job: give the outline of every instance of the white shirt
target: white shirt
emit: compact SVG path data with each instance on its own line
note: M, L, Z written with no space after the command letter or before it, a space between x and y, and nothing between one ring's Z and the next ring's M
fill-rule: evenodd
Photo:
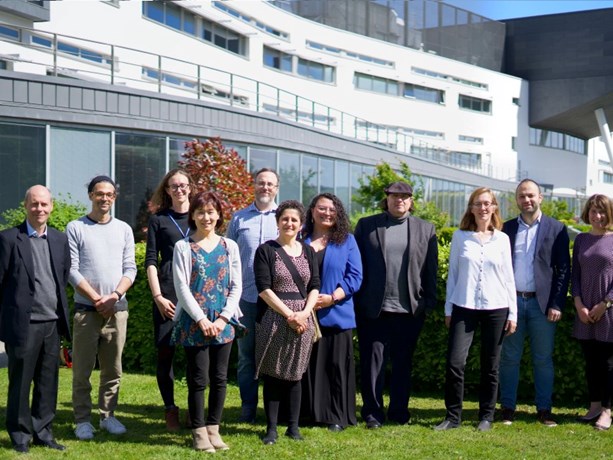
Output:
M534 273L534 259L536 247L536 239L542 214L539 214L538 218L529 226L519 215L518 219L518 227L515 239L514 251L513 255L514 259L514 273L517 291L524 292L536 292L536 287Z
M509 308L508 320L517 322L517 315L516 292L509 239L507 235L499 230L495 230L490 240L484 243L478 240L474 231L457 230L453 235L449 263L445 309L445 316L451 316L453 304L469 309L482 310L491 310L503 308Z

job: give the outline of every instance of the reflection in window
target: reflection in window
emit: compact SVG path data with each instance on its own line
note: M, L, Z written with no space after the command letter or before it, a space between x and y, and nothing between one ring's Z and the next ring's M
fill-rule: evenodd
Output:
M530 144L533 145L558 149L565 150L581 154L586 154L586 141L582 139L562 133L552 131L533 128L530 128Z
M0 212L13 208L19 207L24 198L25 191L33 184L45 184L45 146L46 142L45 127L41 126L17 125L0 123L0 164L2 164L2 180L0 180Z
M318 181L319 177L318 170L318 161L317 157L305 154L302 154L302 201L305 206L308 206L313 198L318 194Z
M166 138L157 136L117 133L115 137L115 147L116 181L119 187L119 195L115 205L115 213L117 217L125 221L134 229L136 242L144 238L150 213L148 207L149 201L154 190L166 171Z
M350 192L349 163L345 161L336 160L335 163L335 176L336 194L346 206L351 200Z
M473 97L460 94L459 97L459 105L461 108L473 111L487 113L491 113L491 102L492 101Z
M279 165L278 172L280 176L279 202L290 199L300 200L300 194L301 190L300 181L300 155L295 153L284 151L279 155Z
M277 169L277 157L276 150L269 149L253 148L249 148L249 171L253 173L263 168Z
M330 193L335 193L334 186L334 160L329 159L325 158L320 158L320 194L325 192Z

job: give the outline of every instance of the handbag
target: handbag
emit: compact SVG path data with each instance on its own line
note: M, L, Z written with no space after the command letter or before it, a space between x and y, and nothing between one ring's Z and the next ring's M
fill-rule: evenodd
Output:
M302 297L306 299L307 295L306 288L295 266L290 260L288 254L278 245L273 247L290 273ZM314 325L313 343L316 343L322 336L321 330L315 311L312 309L311 314ZM304 247L304 243L302 243Z

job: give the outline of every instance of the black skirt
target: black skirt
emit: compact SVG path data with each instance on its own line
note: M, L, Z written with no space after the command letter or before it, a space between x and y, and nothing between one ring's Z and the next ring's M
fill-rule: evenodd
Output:
M304 419L313 423L329 425L334 424L344 427L357 424L356 411L356 383L352 331L325 327L321 326L322 338L314 345L311 356L309 366L302 379L302 398L301 415Z

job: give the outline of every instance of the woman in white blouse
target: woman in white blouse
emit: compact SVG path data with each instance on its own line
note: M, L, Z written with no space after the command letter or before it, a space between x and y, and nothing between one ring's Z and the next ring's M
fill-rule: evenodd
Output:
M490 189L482 187L475 190L471 195L459 229L453 235L450 255L445 308L445 323L449 330L445 393L446 416L444 421L434 428L439 431L460 427L464 387L464 373L467 357L476 328L480 327L481 339L479 406L479 431L489 431L492 425L497 395L499 362L503 337L515 331L517 318L516 295L509 238L501 231L502 221L495 196Z

